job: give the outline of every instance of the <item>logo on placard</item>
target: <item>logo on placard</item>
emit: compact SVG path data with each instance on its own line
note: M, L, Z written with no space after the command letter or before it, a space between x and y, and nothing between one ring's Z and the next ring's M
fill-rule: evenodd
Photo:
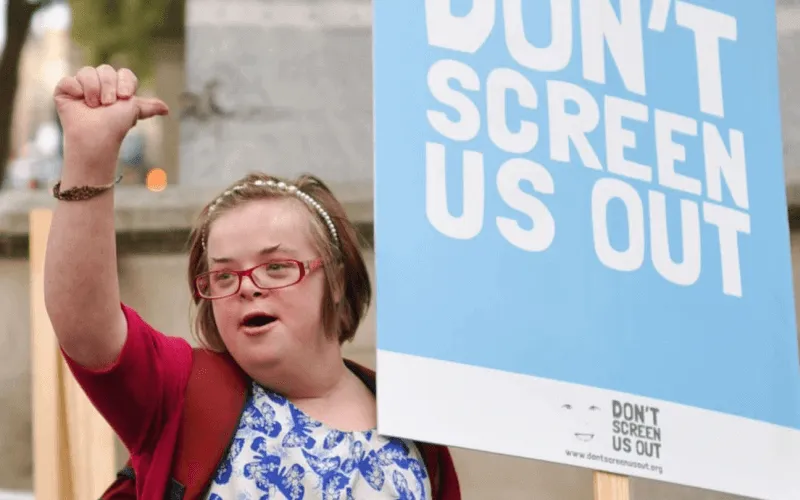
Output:
M570 460L601 462L663 474L664 468L658 461L662 458L661 437L661 412L658 407L627 402L613 399L608 406L601 407L587 402L579 405L566 403L561 406L561 415L568 430L571 444L565 451ZM610 443L606 438L609 422L611 424Z
M592 441L596 438L601 427L600 422L601 408L593 404L579 404L565 403L561 407L567 420L567 424L570 432L577 441L586 443Z
M661 458L661 444L660 409L654 406L626 402L617 400L612 400L612 446L615 451L635 455L639 457L645 457L657 459Z

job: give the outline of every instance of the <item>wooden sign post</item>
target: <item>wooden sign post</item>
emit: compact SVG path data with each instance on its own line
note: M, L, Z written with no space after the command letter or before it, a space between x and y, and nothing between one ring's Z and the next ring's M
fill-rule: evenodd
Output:
M52 211L38 208L30 213L30 244L31 328L33 428L34 492L36 498L70 500L99 497L115 476L114 434L74 380L64 362L44 304L44 262Z
M46 210L37 210L30 214L29 248L31 328L33 431L34 491L36 498L56 498L69 500L73 498L69 470L69 451L64 424L65 420L63 394L60 390L61 366L58 346L44 305L43 270L48 233L52 214Z
M594 500L630 500L629 481L629 477L598 471L594 471L593 477Z

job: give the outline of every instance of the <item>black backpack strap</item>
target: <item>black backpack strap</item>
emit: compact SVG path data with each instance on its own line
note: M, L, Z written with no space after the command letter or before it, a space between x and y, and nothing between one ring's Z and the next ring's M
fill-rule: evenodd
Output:
M135 480L135 471L131 465L126 465L117 472L117 478L124 479Z
M376 380L373 374L365 371L365 368L350 360L345 358L344 362L347 368L352 372L367 386L370 391L374 394L376 393Z
M167 488L165 492L165 500L183 500L185 495L186 490L185 486L173 478L171 478L168 484Z

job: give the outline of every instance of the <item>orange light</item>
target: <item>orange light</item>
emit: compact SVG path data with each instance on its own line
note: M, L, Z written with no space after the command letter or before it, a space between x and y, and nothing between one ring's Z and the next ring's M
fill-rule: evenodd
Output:
M148 190L155 192L163 191L167 185L167 174L163 169L159 168L155 168L148 171L146 178L146 185Z

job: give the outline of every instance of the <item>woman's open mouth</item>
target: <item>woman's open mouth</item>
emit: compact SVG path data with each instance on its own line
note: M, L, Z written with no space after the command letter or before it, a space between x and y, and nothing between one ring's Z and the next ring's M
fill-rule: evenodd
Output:
M260 333L263 329L276 321L276 317L263 313L256 313L252 314L248 314L241 323L242 326L248 334Z

